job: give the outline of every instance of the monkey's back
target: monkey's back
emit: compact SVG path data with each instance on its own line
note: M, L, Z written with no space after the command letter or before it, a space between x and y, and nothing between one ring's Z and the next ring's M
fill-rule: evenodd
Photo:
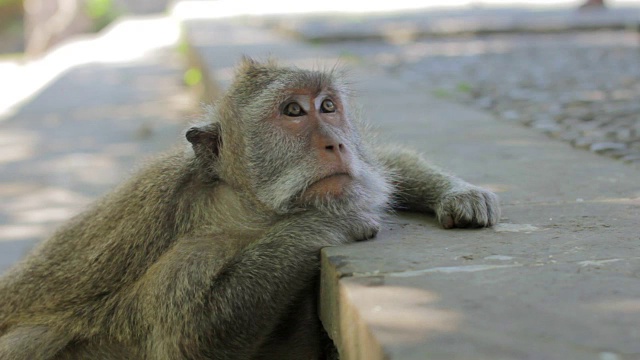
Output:
M189 223L183 219L176 216L189 216L188 204L180 201L180 194L188 189L195 176L191 168L191 161L183 151L175 150L157 159L141 170L138 174L61 227L53 236L38 246L22 261L0 280L0 334L12 324L27 321L49 322L61 317L81 319L89 329L95 326L105 318L106 304L115 300L123 284L131 284L170 247L180 233L189 231L188 227L175 225Z

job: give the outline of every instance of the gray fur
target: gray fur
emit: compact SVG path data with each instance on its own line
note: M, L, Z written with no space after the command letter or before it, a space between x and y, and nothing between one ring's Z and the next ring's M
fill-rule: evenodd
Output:
M228 92L208 113L207 122L184 133L191 144L189 151L175 150L158 158L125 184L67 223L0 280L0 359L317 359L323 356L320 325L315 310L319 249L376 236L382 214L393 204L410 210L434 212L445 226L490 226L497 222L499 215L497 199L493 194L428 167L415 153L395 150L374 154L362 140L357 122L348 105L347 86L339 72L307 71L244 59ZM351 149L349 156L353 183L341 198L319 197L305 204L300 197L322 171L301 139L293 138L265 121L276 115L286 89L306 89L312 92L329 91L344 102L345 127L319 129Z

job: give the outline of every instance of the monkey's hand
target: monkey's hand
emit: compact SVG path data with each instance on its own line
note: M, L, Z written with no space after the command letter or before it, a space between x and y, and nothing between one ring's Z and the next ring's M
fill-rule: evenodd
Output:
M482 188L466 183L457 184L453 189L444 193L434 208L437 218L441 225L446 229L457 227L461 228L470 227L488 227L492 226L498 222L500 217L500 210L498 197L492 192Z
M317 235L320 230L328 231L332 234L325 245L336 245L359 241L367 240L376 236L380 228L380 216L377 214L371 214L366 212L354 210L339 214L318 213L305 215L302 219L312 230L311 232Z
M351 241L362 241L371 239L375 237L379 231L380 227L380 220L378 216L374 216L367 214L358 214L357 221L354 221L349 227L350 229L348 237L349 237Z

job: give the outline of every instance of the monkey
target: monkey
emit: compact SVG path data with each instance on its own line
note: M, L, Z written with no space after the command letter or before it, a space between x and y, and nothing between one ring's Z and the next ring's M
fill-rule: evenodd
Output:
M10 360L75 359L321 359L327 356L320 339L321 327L316 311L316 291L319 269L320 249L375 237L387 211L396 209L432 213L443 227L489 227L499 222L500 210L498 196L433 167L416 152L400 148L372 146L363 131L364 120L356 115L346 77L340 70L309 70L283 65L272 59L263 62L243 57L227 92L208 111L204 120L185 131L185 144L158 157L121 185L61 227L0 279L0 358Z

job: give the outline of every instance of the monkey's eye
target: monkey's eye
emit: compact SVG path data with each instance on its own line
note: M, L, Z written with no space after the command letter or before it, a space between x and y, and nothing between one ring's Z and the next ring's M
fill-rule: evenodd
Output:
M292 102L285 106L283 113L284 115L292 117L296 117L304 115L305 113L301 106L297 103L296 102Z
M334 103L331 100L327 99L322 102L321 107L322 112L328 113L332 113L335 112L336 108Z

